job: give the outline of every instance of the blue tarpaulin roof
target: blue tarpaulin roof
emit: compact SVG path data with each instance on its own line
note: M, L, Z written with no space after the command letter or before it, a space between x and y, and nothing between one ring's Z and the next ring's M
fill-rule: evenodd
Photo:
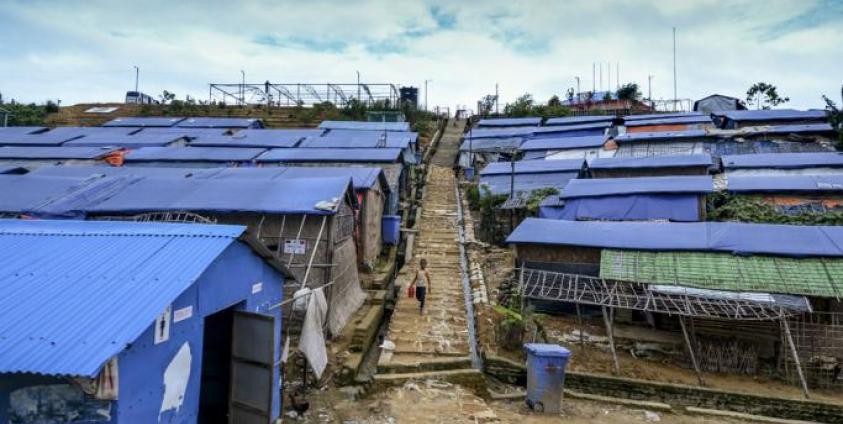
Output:
M713 165L712 157L708 154L696 154L694 155L671 155L635 158L594 158L588 165L588 169L636 169L659 168L684 167L709 167Z
M82 189L95 178L86 179L78 178L73 179L69 178L47 177L36 176L31 175L0 175L0 189L4 194L0 199L0 211L12 213L26 213L38 210L55 201L65 198Z
M302 139L309 136L320 135L324 130L312 129L297 130L277 129L247 129L238 131L232 135L203 135L191 142L191 146L208 147L250 147L275 148L296 147Z
M186 118L180 117L120 117L122 118L117 118L103 124L104 127L172 127Z
M7 139L7 138L36 133L45 131L48 128L37 126L18 126L16 127L0 127L0 143Z
M709 251L745 254L775 255L801 257L827 256L832 257L843 257L843 226L815 226L756 224L728 222L682 223L656 222L624 222L568 221L528 218L519 225L507 239L508 243L518 244L527 243L534 244L563 245L602 248L667 251Z
M358 130L331 129L325 132L322 136L324 138L336 138L356 140L380 140L385 136L388 141L393 141L408 140L409 143L417 143L418 139L418 133L409 131Z
M104 363L135 341L155 320L167 306L200 277L203 273L245 230L244 226L94 221L57 221L1 220L0 225L0 272L3 282L0 286L0 373L28 373L94 377Z
M304 148L376 148L381 147L406 149L410 147L411 141L409 138L387 138L383 140L375 138L352 138L327 136L325 137L308 137L299 144L299 147Z
M843 154L830 152L828 153L766 153L739 155L728 155L722 156L723 168L730 169L763 168L788 169L793 169L819 167L839 167L843 166Z
M240 212L282 214L306 214L327 215L336 213L336 207L344 198L351 186L351 178L317 178L283 179L272 181L237 179L203 179L199 178L171 179L146 178L129 185L118 193L95 204L83 207L85 213L138 213L158 211L190 211L224 213L236 213ZM332 207L327 209L319 208L321 201Z
M355 121L332 121L328 120L320 123L319 128L334 130L357 130L380 131L410 131L410 126L408 122L377 122Z
M93 147L117 147L133 149L144 147L160 147L169 145L177 142L184 137L173 134L148 134L143 132L134 135L114 134L100 134L86 135L80 138L69 141L62 145L64 146Z
M561 150L570 149L593 148L601 147L605 142L605 137L601 135L596 136L570 137L533 139L527 140L521 145L520 150L524 151L545 150Z
M50 160L73 159L90 160L102 158L118 149L112 148L86 147L40 147L18 146L7 146L5 147L0 147L0 159L9 160L17 159L28 160Z
M465 133L465 139L472 138L476 139L485 138L499 138L522 137L530 136L537 127L512 127L508 128L485 128L473 129L469 132Z
M586 197L592 197L646 193L709 193L713 191L713 182L711 176L669 176L665 177L608 178L571 180L560 197L564 199Z
M100 176L113 176L130 175L146 177L169 178L184 178L192 176L202 172L219 169L229 169L227 168L192 168L123 166L119 167L100 165L75 165L71 166L57 165L50 165L36 168L30 171L29 175L41 177L53 177L76 178L82 179ZM249 167L248 169L257 169Z
M0 165L0 175L19 174L26 174L30 171L28 169L23 167L14 165L10 166L6 166Z
M616 136L614 140L619 143L628 142L651 141L660 141L681 140L703 138L707 137L708 133L704 130L694 129L695 130L673 131L651 132L641 132L627 133Z
M514 162L516 174L552 173L561 172L578 172L583 168L584 160L580 159L573 159L571 160L536 160L518 161ZM512 174L512 167L510 162L496 162L488 165L480 172L480 175L487 175Z
M574 125L599 122L611 122L615 119L615 115L590 115L588 116L572 116L548 118L545 123L545 126L570 125Z
M805 191L818 192L839 192L843 191L843 175L782 175L778 176L728 176L728 191L733 192L786 192L797 191L801 192Z
M164 135L180 137L187 137L193 139L198 139L206 137L210 137L215 138L224 134L228 134L229 130L225 128L190 128L173 127L169 128L144 128L133 135Z
M823 110L809 110L805 111L789 109L771 109L769 110L742 110L715 112L711 115L718 117L738 122L749 121L787 121L818 120L827 119L827 113Z
M308 148L297 148L293 149L272 149L255 159L259 162L312 162L335 163L351 162L374 163L399 163L402 157L402 149L394 148L372 148L350 149Z
M509 127L532 126L539 126L542 121L542 117L525 117L523 118L504 118L486 119L482 119L478 122L477 127Z
M267 150L262 148L208 147L145 147L129 152L125 157L125 162L170 162L191 161L210 162L251 161Z
M195 118L188 118L175 124L177 127L188 128L262 128L263 126L261 119L251 118L228 118L206 117L197 117Z
M544 138L551 137L555 134L562 136L568 133L580 135L595 135L602 134L606 128L611 127L611 122L597 122L584 124L563 126L539 127L520 127L498 128L483 128L477 129L465 134L465 138L472 138L476 139L485 138L507 138L511 137Z
M625 126L629 127L642 126L667 125L699 124L711 124L712 122L710 116L706 115L692 115L688 116L666 117L647 119L633 120L625 122Z
M546 188L555 188L562 191L571 180L578 177L578 172L564 171L536 174L515 174L514 181L510 174L481 175L480 180L480 184L489 188L492 194L496 195L505 194L509 194L511 186L514 187L514 192L528 192L539 189Z
M469 152L467 151L480 152L510 152L519 150L522 143L523 139L519 138L489 138L487 139L470 139L464 140L460 147L460 151Z
M709 116L701 112L678 112L674 113L665 113L649 114L629 115L623 116L624 121L626 122L642 120L660 119L671 118L678 118L698 116Z
M682 222L693 222L700 221L700 201L698 193L683 193L656 193L609 195L597 197L584 197L565 199L564 208L560 209L546 204L540 208L543 217L552 217L556 219L573 220L612 220L629 221L652 220L666 220Z
M77 127L62 127L44 132L25 134L10 134L7 136L0 136L0 144L12 146L58 146L67 141L83 136L83 132Z

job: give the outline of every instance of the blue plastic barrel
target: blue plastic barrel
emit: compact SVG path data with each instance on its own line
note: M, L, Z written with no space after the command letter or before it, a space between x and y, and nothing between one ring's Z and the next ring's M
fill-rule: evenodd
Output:
M531 343L524 345L527 355L527 392L526 401L528 406L536 412L553 413L560 413L564 385L565 369L570 357L570 350L554 344L545 344Z
M382 219L382 235L384 243L390 245L398 245L400 238L400 227L401 217L397 215L384 215Z
M474 176L474 168L472 167L468 167L464 168L464 176L466 180L473 180Z

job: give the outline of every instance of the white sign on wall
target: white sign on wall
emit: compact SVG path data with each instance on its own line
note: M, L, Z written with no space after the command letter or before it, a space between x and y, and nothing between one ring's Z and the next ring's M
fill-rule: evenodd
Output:
M254 294L256 294L262 291L262 282L258 282L254 284L253 284L251 289L251 293Z
M191 305L175 310L173 321L175 322L179 322L192 317L193 311L193 306Z
M306 241L303 240L287 239L284 242L284 254L294 254L301 255L305 254L306 248Z
M154 328L154 344L160 344L169 340L172 317L172 305L169 305L161 315L156 318Z

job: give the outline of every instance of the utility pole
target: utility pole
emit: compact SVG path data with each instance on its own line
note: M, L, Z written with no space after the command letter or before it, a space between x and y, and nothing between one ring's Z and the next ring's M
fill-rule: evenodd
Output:
M652 93L651 88L652 80L654 76L652 75L648 75L648 100L650 101L651 107L651 109L654 105L652 98Z
M599 90L602 91L603 89L603 65L601 61L600 65L599 74L600 79Z
M241 69L241 78L242 76L241 83L241 105L245 105L245 71Z
M495 85L495 114L498 115L499 113L499 85L497 82Z
M673 27L673 70L674 100L674 111L678 110L677 109L678 98L677 89L677 81L676 58L676 27Z
M607 77L606 84L607 82L606 88L607 86L607 91L611 91L611 62L607 63Z
M428 83L433 81L431 80L424 80L424 97L425 111L429 110L428 109Z
M357 98L358 102L360 102L361 96L360 75L360 72L358 71L356 71L357 77Z
M619 70L619 62L617 62L616 65L616 79L617 89L620 89Z
M139 67L136 65L134 65L135 71L136 69L135 88L135 92L138 92L139 82Z
M592 85L593 85L592 89L592 93L594 93L596 90L596 65L593 61L592 72Z
M576 95L577 99L579 98L580 88L580 77L576 76L575 77L577 84L577 88Z

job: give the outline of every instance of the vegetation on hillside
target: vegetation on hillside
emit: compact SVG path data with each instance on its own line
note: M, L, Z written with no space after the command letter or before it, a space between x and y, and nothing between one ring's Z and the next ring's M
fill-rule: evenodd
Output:
M8 122L8 126L44 126L48 115L58 112L59 106L55 103L51 101L38 105L34 103L26 104L16 102L13 100L7 103L0 102L0 108L9 112Z
M732 221L756 223L807 225L843 225L843 211L836 210L823 212L807 212L796 214L787 214L782 212L774 206L763 202L759 199L748 196L737 196L724 193L716 193L708 197L708 204L707 221Z
M514 102L506 104L503 114L507 117L551 117L566 116L570 114L570 110L562 105L558 96L552 96L549 100L547 104L537 104L531 94L526 93L517 98Z
M826 103L826 110L828 114L829 122L838 134L836 146L837 150L843 151L843 110L839 109L836 103L824 95L823 98ZM841 99L843 99L843 87L841 87ZM841 107L843 107L843 103L841 103Z

